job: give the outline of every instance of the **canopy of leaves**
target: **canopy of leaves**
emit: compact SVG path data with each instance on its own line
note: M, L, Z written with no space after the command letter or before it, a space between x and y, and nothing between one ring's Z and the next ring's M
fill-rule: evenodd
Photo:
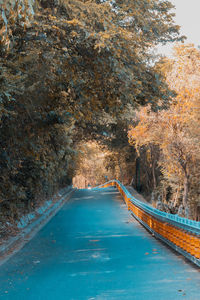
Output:
M172 6L170 2L155 0L129 1L125 0L121 1L42 0L38 1L28 0L3 0L1 5L0 26L1 35L0 46L0 115L1 175L0 179L1 185L0 201L11 200L15 204L20 198L23 203L33 203L36 196L46 197L64 184L69 183L73 177L75 166L75 144L86 138L96 138L96 133L102 137L109 136L120 115L129 107L134 108L139 105L150 104L155 107L158 99L162 99L162 105L166 105L168 98L168 92L167 87L152 65L149 49L161 42L175 41L181 39L178 35L178 27L174 23L171 11ZM109 127L105 118L102 124L102 118L105 114L111 121Z
M175 58L172 60L166 60L159 62L161 67L171 88L175 89L177 95L176 99L172 102L168 110L153 112L148 108L141 109L138 113L138 118L139 122L136 127L132 127L129 131L129 141L137 147L152 145L158 145L162 154L159 161L164 178L168 183L174 192L179 191L182 195L183 203L185 207L189 204L198 203L199 191L199 187L198 182L200 166L200 111L200 88L199 84L200 80L200 52L191 45L184 45L175 47Z

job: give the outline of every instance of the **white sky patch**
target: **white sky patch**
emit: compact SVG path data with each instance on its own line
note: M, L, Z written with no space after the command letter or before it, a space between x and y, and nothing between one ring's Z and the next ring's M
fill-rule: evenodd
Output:
M185 40L185 43L193 43L196 47L200 46L200 0L170 0L171 3L175 5L175 14L176 12L175 22L176 24L181 26L180 34L186 36L188 40ZM159 47L159 53L170 56L172 52L173 44L169 44L165 46Z

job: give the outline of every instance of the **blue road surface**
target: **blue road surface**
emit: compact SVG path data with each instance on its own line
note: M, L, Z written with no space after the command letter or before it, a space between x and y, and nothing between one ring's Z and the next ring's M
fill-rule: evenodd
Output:
M116 299L121 300L131 299L143 300L168 300L173 299L200 300L200 273L199 269L171 250L153 237L131 216L116 189L112 188L95 190L77 190L74 195L40 232L23 248L10 259L0 267L0 300L106 300Z

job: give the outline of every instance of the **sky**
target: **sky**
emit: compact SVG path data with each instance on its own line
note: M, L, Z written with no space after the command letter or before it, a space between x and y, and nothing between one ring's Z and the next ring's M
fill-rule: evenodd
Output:
M176 24L181 26L181 30L180 31L181 35L185 35L188 39L184 42L187 43L194 43L196 47L200 45L200 0L168 0L176 7L174 12L176 13L175 22ZM171 44L168 45L163 47L159 47L159 52L163 54L168 55L170 56L172 52L172 48Z

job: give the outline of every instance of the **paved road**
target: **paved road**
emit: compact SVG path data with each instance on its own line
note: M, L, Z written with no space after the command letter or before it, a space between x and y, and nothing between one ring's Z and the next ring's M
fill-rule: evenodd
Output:
M142 300L166 300L174 299L200 300L200 271L182 258L177 255L151 236L146 230L131 217L119 195L113 187L96 191L90 190L82 190L75 192L72 198L59 212L29 243L7 262L0 267L0 300L80 300L110 300L114 299L123 300L131 299Z

